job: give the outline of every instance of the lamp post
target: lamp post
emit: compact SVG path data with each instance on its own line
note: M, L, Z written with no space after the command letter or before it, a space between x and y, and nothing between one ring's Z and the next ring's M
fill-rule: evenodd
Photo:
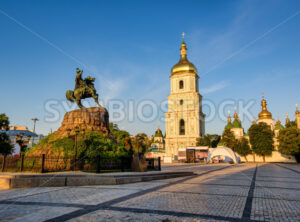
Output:
M40 120L37 118L32 118L32 120L34 123L33 133L35 133L35 130L36 122ZM34 136L32 139L32 147L34 144Z
M80 131L79 127L77 125L74 129L75 134L74 137L75 137L74 140L74 150L73 165L73 169L75 172L76 166L77 150L77 137ZM68 137L72 136L71 135L71 131L73 131L69 128L68 127L67 132Z
M76 164L77 152L77 137L80 131L79 127L77 125L75 128L75 143L74 150L75 148L74 153L74 171L75 169Z

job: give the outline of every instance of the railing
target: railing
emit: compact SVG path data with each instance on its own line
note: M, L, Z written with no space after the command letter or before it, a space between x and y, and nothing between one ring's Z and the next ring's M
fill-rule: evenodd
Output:
M44 155L30 157L22 155L17 157L9 156L5 157L0 155L0 169L3 172L39 172L43 173L48 172L76 171L95 172L95 173L115 171L130 171L131 167L132 157L119 157L115 158L103 157L99 156L93 159L84 157L75 159L72 157L48 157ZM153 158L147 158L148 166L148 170L161 170L160 158L155 159Z
M150 170L159 170L160 172L161 168L161 158L159 157L157 158L146 158L146 160L148 163L147 167L149 171Z

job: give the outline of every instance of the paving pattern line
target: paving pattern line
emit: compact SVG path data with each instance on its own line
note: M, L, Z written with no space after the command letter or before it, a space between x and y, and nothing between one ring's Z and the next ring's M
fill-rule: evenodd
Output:
M291 168L277 164L275 164L275 165L289 170L296 173L300 174L300 171L295 170Z
M68 203L60 203L54 202L56 203L50 202L41 202L25 201L19 202L21 201L1 201L0 205L1 204L7 204L20 205L29 206L27 205L36 206L41 206L58 207L69 207L84 208L88 206L89 205L84 204Z
M186 178L170 183L165 184L145 190L139 191L135 193L131 194L121 197L95 205L91 206L88 206L84 208L59 216L46 220L44 221L47 222L61 222L85 215L92 212L103 209L112 207L112 205L117 204L124 201L144 195L148 193L154 192L163 188L164 188L192 179L208 174L213 172L222 170L233 166L226 166L221 168L217 169L210 170L193 176L189 176ZM198 217L201 216L200 214Z
M257 172L258 166L256 165L255 171L254 171L250 187L248 192L248 196L247 197L245 206L243 211L242 218L244 220L250 220L251 214L252 205L254 193L255 185L256 176Z
M204 214L198 214L182 212L171 211L161 210L142 209L138 208L133 208L115 207L105 207L104 210L118 211L122 212L139 213L156 214L160 215L164 215L180 217L190 217L200 219L198 218L205 219L209 219L225 221L234 222L241 222L239 221L248 222L246 221L253 222L258 222L255 220L251 220L236 218L223 216Z

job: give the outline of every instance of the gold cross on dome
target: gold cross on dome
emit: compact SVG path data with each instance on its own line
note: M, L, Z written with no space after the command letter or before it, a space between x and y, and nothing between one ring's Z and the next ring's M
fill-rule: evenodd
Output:
M262 94L262 98L264 99L264 92L260 93Z
M298 110L298 104L297 102L296 107Z
M183 41L184 39L185 33L183 31L182 35Z
M286 112L286 116L288 117L288 112Z

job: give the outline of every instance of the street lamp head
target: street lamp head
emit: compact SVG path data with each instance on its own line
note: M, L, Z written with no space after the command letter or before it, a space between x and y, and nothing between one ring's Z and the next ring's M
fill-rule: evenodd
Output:
M75 129L75 133L78 134L79 134L80 130L78 126L76 126Z
M66 132L67 130L67 135L70 136L71 130L72 129L68 128L67 128Z

